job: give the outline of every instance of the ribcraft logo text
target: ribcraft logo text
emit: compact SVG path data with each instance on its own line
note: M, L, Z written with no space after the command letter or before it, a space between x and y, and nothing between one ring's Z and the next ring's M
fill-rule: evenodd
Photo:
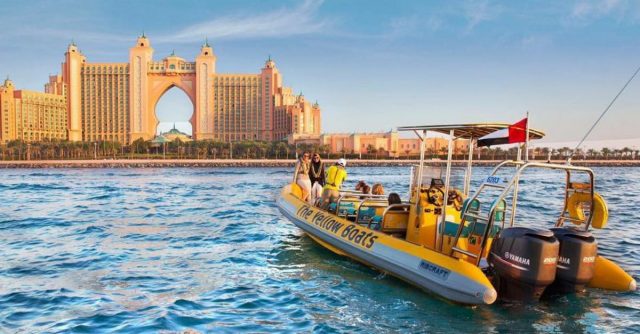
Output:
M296 213L297 216L321 228L341 237L343 239L367 248L371 248L379 236L374 236L374 232L367 232L366 230L362 230L355 225L351 224L347 225L346 228L342 229L346 224L337 221L332 215L319 211L314 211L309 205L301 206Z

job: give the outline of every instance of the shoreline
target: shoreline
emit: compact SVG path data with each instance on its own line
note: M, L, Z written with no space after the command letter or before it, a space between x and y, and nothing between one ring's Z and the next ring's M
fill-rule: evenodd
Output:
M150 168L170 168L193 167L209 168L214 167L294 167L295 159L200 159L168 159L164 160L158 159L120 159L118 160L42 160L20 161L0 161L0 169L33 168ZM417 164L419 160L360 160L354 159L348 161L347 167L403 167ZM577 166L600 167L640 167L640 160L576 160L571 163ZM473 162L473 166L493 166L503 160L478 160ZM466 166L467 160L455 160L453 166ZM445 160L429 160L426 164L439 164ZM564 160L554 160L551 162L563 164Z

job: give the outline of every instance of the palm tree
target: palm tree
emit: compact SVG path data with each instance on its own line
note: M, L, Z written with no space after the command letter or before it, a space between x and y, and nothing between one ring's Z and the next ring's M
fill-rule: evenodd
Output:
M446 147L442 147L441 146L440 151L444 157L445 160L447 157L448 152L448 148Z
M376 153L376 160L378 157L378 153L382 153L384 157L385 156L388 157L388 151L387 153L384 147L380 147L380 149L379 147Z
M329 145L323 144L318 147L318 152L326 157L328 157L330 150L331 149Z
M286 154L288 160L288 146L285 142L281 141L275 145L275 158L278 159L280 154Z
M368 145L367 145L366 149L368 154L370 155L376 153L376 159L377 157L377 151L378 151L375 147L374 145L370 144Z
M550 152L551 152L551 149L547 147L543 147L541 150L542 155L544 156L543 159L548 157Z

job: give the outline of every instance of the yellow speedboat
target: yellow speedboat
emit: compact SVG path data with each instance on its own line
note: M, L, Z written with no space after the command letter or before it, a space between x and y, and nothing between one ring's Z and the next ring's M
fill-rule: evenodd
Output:
M319 244L338 254L343 255L393 275L422 289L462 304L490 304L498 300L537 300L543 294L558 294L576 292L591 287L620 291L636 290L636 281L613 262L597 254L597 243L589 228L604 228L608 218L607 206L603 198L594 191L594 175L591 169L577 166L510 160L498 164L473 195L469 195L474 144L477 139L490 133L507 128L509 124L464 124L459 125L402 127L399 131L414 131L422 141L419 165L412 168L409 202L389 205L385 197L342 192L339 200L326 211L301 200L302 190L293 182L283 188L278 199L280 211ZM528 226L515 226L521 174L533 168L565 171L564 208L550 230ZM427 165L425 161L425 144L428 131L449 135L448 160L440 166ZM452 164L453 140L461 138L469 141L469 160L457 179L455 173L461 169ZM542 138L543 132L530 129L527 136L532 139Z

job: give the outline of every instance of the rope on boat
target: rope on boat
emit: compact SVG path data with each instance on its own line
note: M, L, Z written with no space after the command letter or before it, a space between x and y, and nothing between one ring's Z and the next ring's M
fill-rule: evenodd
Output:
M574 155L577 150L583 143L587 138L599 122L609 110L623 92L640 71L640 65L633 74L613 99L586 133L582 139L571 152L571 154L568 158L569 161Z

